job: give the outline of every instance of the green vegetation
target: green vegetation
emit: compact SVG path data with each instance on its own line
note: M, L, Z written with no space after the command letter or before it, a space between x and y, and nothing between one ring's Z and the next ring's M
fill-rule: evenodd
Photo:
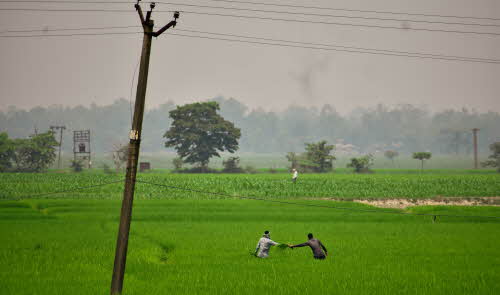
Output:
M391 160L391 161L394 167L394 159L399 156L399 152L394 150L388 150L384 152L384 156L388 159Z
M137 200L134 208L124 289L124 294L332 294L497 294L500 290L498 245L500 241L500 229L498 222L474 219L440 218L434 224L429 217L365 213L237 200L199 200ZM6 237L0 245L0 278L2 294L76 294L108 294L114 255L120 202L116 200L26 200L0 202L0 236ZM265 229L271 230L273 240L284 243L297 243L305 241L307 232L313 232L328 248L330 255L326 261L313 261L309 249L272 249L270 258L264 260L250 256L260 236ZM500 208L465 208L439 207L441 213L462 214L500 215ZM341 203L338 205L368 208L361 204ZM434 210L425 207L414 210L425 213ZM326 201L308 201L318 204L333 204Z
M496 142L490 145L490 149L492 153L488 158L489 159L481 164L485 167L496 167L498 172L500 172L500 142Z
M51 131L47 131L49 132L33 135L28 138L9 139L7 133L0 133L0 172L12 170L19 172L40 172L47 169L56 159L55 148L58 144L54 137L54 133Z
M202 103L196 103L179 106L174 110L170 111L170 116L173 120L172 125L164 136L167 140L165 146L174 148L181 159L186 163L193 164L197 164L205 170L207 170L210 158L214 156L220 157L219 152L226 151L233 153L238 149L238 141L241 136L241 130L235 127L233 123L226 120L220 115L217 112L220 108L217 102L204 102Z
M238 157L229 157L228 159L223 161L223 164L224 168L222 171L222 172L227 173L240 173L244 172L244 168L243 170L239 165L240 161L240 158Z
M335 156L330 154L336 147L333 145L328 145L327 141L323 140L316 143L305 143L305 152L301 154L298 154L294 152L288 152L285 157L289 161L291 165L290 169L297 169L302 172L312 172L319 173L330 172L333 168L333 161L336 159Z
M366 173L371 172L371 168L373 165L373 156L371 154L356 158L351 158L351 162L345 167L349 168L353 168L355 173Z
M73 172L82 172L83 170L83 161L79 159L75 160L73 160L71 164L71 169L72 167ZM109 169L109 167L105 167L102 169Z
M429 160L432 156L432 153L428 152L416 152L414 153L413 154L413 158L421 161L421 168L423 171L424 167L424 162L425 160Z
M248 195L275 199L290 198L388 198L392 197L403 198L426 198L440 196L472 197L477 196L498 196L500 191L500 177L494 170L482 171L465 171L458 173L446 170L420 174L416 170L403 172L391 170L380 170L373 174L344 174L340 173L318 174L302 174L296 185L290 185L290 175L282 173L272 174L211 174L191 175L162 172L139 173L138 179L165 185L244 196ZM62 190L69 190L75 187L93 185L124 179L122 174L112 174L83 172L79 174L66 173L22 174L4 173L0 174L0 198L10 198ZM178 190L174 190L138 183L137 188L137 197L146 199L159 198L216 198L214 196ZM112 184L112 185L84 190L75 193L59 194L54 197L87 198L121 198L123 183Z
M477 112L453 106L449 109L437 111L428 108L405 104L391 107L386 105L365 105L361 108L357 108L351 115L338 113L333 105L327 104L316 108L297 105L282 105L279 110L270 110L250 107L241 99L218 97L211 99L219 103L221 116L241 128L240 151L248 153L273 153L283 155L289 151L302 152L304 147L304 142L315 142L323 139L336 146L336 155L339 159L344 152L353 151L359 154L382 153L386 150L397 150L402 157L412 152L430 150L434 155L445 154L469 158L470 162L465 167L453 162L446 166L437 165L433 168L464 168L473 167L472 156L472 128L479 127L478 145L480 154L487 155L489 145L498 138L498 126L500 126L500 115L498 111ZM123 141L124 137L130 130L130 103L128 99L120 99L108 105L76 106L59 106L37 107L30 110L11 108L4 108L0 113L0 125L3 130L8 131L10 138L24 138L33 133L33 122L37 123L40 130L48 130L50 122L64 122L69 130L92 130L92 152L102 155L111 151L113 143ZM176 102L169 101L163 104L145 109L141 150L152 154L164 151L164 135L173 122L166 114L176 108ZM63 152L69 153L72 149L71 133L66 132L63 139ZM402 165L401 168L413 168L417 166L409 161L409 166ZM451 129L460 130L459 138L455 132L447 132ZM339 163L336 167L345 167L346 163ZM241 155L235 155L241 157L243 168L245 158Z

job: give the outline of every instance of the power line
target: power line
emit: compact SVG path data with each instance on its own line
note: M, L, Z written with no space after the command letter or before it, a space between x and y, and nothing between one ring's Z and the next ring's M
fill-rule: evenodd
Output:
M494 59L475 57L458 56L437 54L417 52L401 51L383 49L347 46L331 44L304 42L280 39L266 38L246 35L242 35L222 33L202 31L197 30L177 29L177 31L193 33L209 34L213 35L234 37L268 41L279 42L292 43L296 44L317 46L339 48L351 49L367 51L372 51L392 53L401 54L425 56L448 58L470 60L478 60L485 61L500 62L500 59ZM47 32L70 31L92 30L113 29L132 28L140 26L134 26L118 26L73 28L37 29L9 30L0 33L39 32ZM36 35L36 37L41 36L47 36L45 35ZM127 34L130 32L123 32Z
M73 188L69 189L50 192L23 196L10 198L0 198L0 200L18 200L37 197L59 194L64 193L68 193L75 192L81 190L93 188L100 187L116 183L123 182L123 180L117 180L115 181L107 182L95 185L83 186Z
M419 31L434 32L451 33L468 34L487 35L500 36L500 33L490 32L469 31L451 30L437 29L419 28L405 27L393 26L371 25L364 24L346 23L335 22L319 21L305 20L291 19L281 18L267 17L251 16L231 14L212 13L206 12L201 12L189 11L181 10L181 12L189 14L207 15L214 16L231 17L235 18L254 19L264 20L279 21L287 22L306 23L315 24L334 25L343 26L362 27L384 29L408 30Z
M353 50L357 47L338 46L323 44L302 42L265 38L252 37L218 33L214 33L204 32L207 34L223 35L245 38L252 38L256 40L269 40L275 42L283 42L299 44L310 44L311 46L276 43L255 41L248 40L232 39L195 35L190 35L174 33L169 33L169 35L191 38L205 39L223 41L273 46L298 48L319 50L366 54L376 55L395 56L413 58L421 58L437 60L455 61L481 63L495 64L499 64L500 60L481 58L477 58L439 55L420 53L408 53L393 51L378 49L360 48ZM142 32L104 32L102 33L83 33L61 34L13 35L0 35L0 38L24 38L57 37L91 36L116 35L123 35L142 34ZM344 49L339 49L334 47L346 48ZM182 30L188 32L191 30ZM203 31L196 31L201 33ZM347 48L352 48L352 50Z
M231 42L244 43L285 47L299 48L320 50L327 51L332 51L354 53L368 54L377 55L394 56L414 58L421 58L437 60L459 61L466 62L482 63L495 64L500 64L496 61L481 60L452 58L438 57L418 55L400 54L393 53L375 52L356 50L340 49L320 47L310 46L305 46L288 44L284 44L265 42L252 41L246 40L230 39L214 37L194 35L189 35L174 33L169 33L169 35L179 36L183 37L192 38L197 38L215 40L226 41Z
M312 9L326 10L337 11L358 12L365 13L390 14L396 15L419 16L430 17L453 18L471 19L500 21L500 18L481 17L473 16L446 15L438 14L411 13L409 12L384 11L380 10L362 10L358 9L338 8L329 7L311 6L298 5L284 4L271 3L259 2L245 1L223 0L206 0L209 1L218 2L233 3L246 4L259 5L281 7Z
M181 10L181 12L189 14L215 16L230 17L235 18L252 19L287 22L318 24L343 26L360 27L383 29L406 30L432 32L451 33L464 34L485 35L500 36L500 33L490 32L468 31L421 28L419 28L392 26L372 25L351 23L333 22L322 21L304 20L281 18L268 17L252 16L233 14L202 12ZM57 9L35 8L0 8L0 11L22 11L45 12L94 12L117 13L133 13L133 10L105 9ZM160 13L165 12L171 13L175 10L155 10Z
M216 9L229 10L242 11L255 12L274 13L279 14L298 15L320 17L346 18L351 19L373 20L387 21L410 22L432 24L461 25L475 26L496 27L500 27L500 24L467 23L461 22L455 22L433 21L426 20L404 19L373 17L354 16L344 15L320 14L315 13L283 11L273 10L254 9L244 8L229 7L215 6L204 5L188 4L172 2L166 2L159 1L155 2L164 4L184 6L188 7L205 8Z
M143 34L143 32L105 32L101 33L83 33L61 34L46 34L40 35L42 34L34 35L0 35L0 38L25 38L46 37L62 37L83 36L93 36L114 35L122 35Z
M203 5L183 3L171 2L158 1L155 3L184 6L188 7L205 8L213 9L232 10L239 11L258 12L282 14L321 17L330 17L354 19L373 20L407 22L411 22L433 24L460 25L495 27L500 27L500 24L467 23L459 22L430 21L426 20L406 19L383 18L377 17L370 17L354 16L342 15L322 14L302 12L279 11L275 10L251 9L247 8L229 7L217 6ZM24 2L49 3L62 3L66 4L91 3L116 4L131 3L129 2L103 1L94 1L90 2L80 1L64 2L66 1L21 1ZM8 2L6 1L0 1L1 2Z
M315 204L300 203L288 201L284 201L260 198L261 197L232 195L221 193L199 190L182 187L161 184L145 181L140 180L136 180L136 182L141 183L167 188L198 193L214 195L221 196L229 198L234 198L250 200L255 200L283 204L301 206L308 207L312 207L332 209L354 211L368 213L396 214L398 215L417 216L447 217L470 218L500 219L500 216L484 216L462 215L437 214L421 213L402 212L394 211L389 211L366 209L347 207L334 206L330 206Z
M402 12L378 10L367 10L343 8L336 7L314 6L284 4L248 1L222 0L206 0L206 1L236 4L242 4L257 5L279 7L310 9L353 12L363 13L386 14L399 15L443 18L471 19L500 21L500 18L484 17L473 16L455 15L429 14L422 13ZM53 1L45 0L35 0L31 1L25 0L16 0L6 1L2 0L0 3L48 3L71 4L132 4L133 1L67 1L57 0ZM155 1L143 1L147 3L155 2ZM166 3L168 2L156 1L157 3Z
M118 26L96 27L74 28L58 28L52 29L48 28L40 29L30 29L12 30L8 30L0 31L0 33L17 33L38 32L43 32L64 31L72 31L93 30L97 30L114 29L135 28L140 28L140 26L135 25L133 26Z
M500 59L494 59L474 57L457 56L426 53L416 52L400 51L383 49L367 48L359 47L347 46L332 44L328 44L305 42L293 41L289 40L266 38L245 35L241 35L221 33L201 31L196 30L176 29L176 31L195 33L210 34L220 36L227 36L232 37L245 38L268 41L280 42L300 44L304 45L308 45L328 47L352 49L369 51L373 51L393 53L401 54L416 55L436 57L451 58L471 60L478 60L498 62L500 63Z
M69 0L71 1L55 0L52 1L48 0L1 0L0 3L31 3L62 4L133 4L136 2L134 1L75 1ZM150 1L153 2L155 1ZM148 3L150 2L145 2Z

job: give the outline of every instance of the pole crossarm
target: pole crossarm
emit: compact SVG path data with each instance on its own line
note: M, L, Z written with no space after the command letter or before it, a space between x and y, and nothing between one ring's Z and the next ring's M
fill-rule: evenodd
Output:
M156 32L153 32L152 35L153 37L157 37L160 36L160 35L171 27L175 27L177 23L176 20L173 20Z

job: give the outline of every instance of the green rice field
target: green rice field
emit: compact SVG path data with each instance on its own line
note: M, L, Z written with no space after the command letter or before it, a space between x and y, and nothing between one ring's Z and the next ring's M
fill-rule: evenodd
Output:
M297 184L292 184L289 174L178 174L163 172L142 173L138 175L138 180L169 186L227 194L233 196L253 196L277 199L296 198L428 198L440 196L451 197L481 197L500 196L500 174L488 171L480 173L468 173L449 171L437 171L423 174L413 173L391 173L383 170L373 174L301 174ZM75 192L50 195L51 198L95 198L120 199L123 190L122 175L110 175L102 173L86 173L82 174L62 173L32 174L24 173L1 173L0 178L0 199L17 198L32 198L48 192L71 190L75 187L97 185L114 181L119 182L107 186L91 188ZM137 197L145 199L194 198L219 198L219 196L137 183Z
M423 206L406 209L380 209L359 203L318 200L322 197L366 198L402 197L423 198L437 196L500 196L499 175L491 173L475 174L456 173L351 175L347 174L301 175L300 181L293 186L287 174L228 175L192 175L153 172L138 175L140 180L172 186L217 192L237 196L254 195L267 200L292 201L299 204L286 204L209 195L138 183L132 223L124 288L124 294L442 294L500 294L500 219L486 219L472 216L500 216L500 207ZM72 188L99 184L122 179L122 175L53 173L41 174L0 174L0 286L0 294L109 294L123 182L71 192ZM268 259L255 258L251 253L264 230L270 230L272 239L281 243L305 243L307 233L312 232L330 251L325 261L314 261L308 248L285 249L273 248ZM385 214L380 212L416 213L470 216L466 217L439 217L434 223L432 216ZM351 210L305 206L301 204L344 207ZM47 192L66 191L55 195L40 195ZM376 212L355 211L368 209Z

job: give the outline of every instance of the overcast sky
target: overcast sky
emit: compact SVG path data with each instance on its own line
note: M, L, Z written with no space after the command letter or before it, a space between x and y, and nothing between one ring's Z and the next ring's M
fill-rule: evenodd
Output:
M175 36L166 34L153 41L146 106L152 107L170 100L180 103L202 100L220 95L235 98L252 107L262 107L266 109L281 109L291 104L318 106L329 102L342 112L347 112L356 107L369 107L381 102L388 105L407 104L424 105L433 110L467 107L483 111L500 111L500 64L486 64L316 50L299 48L279 47ZM9 104L23 109L39 105L88 105L93 102L100 105L109 104L119 97L129 98L134 70L140 55L142 34L30 38L0 38L0 108L5 109ZM348 46L500 59L500 35L484 35L373 28L235 18L182 13L177 28L167 31L174 33L178 29L196 30L316 43L324 43ZM19 29L51 29L139 25L139 21L132 4L104 4L84 5L0 3L0 8L17 8L130 9L131 13L87 12L40 12L0 11L0 32ZM281 1L261 0L270 3L284 3L368 10L397 11L430 14L476 16L500 19L500 0L409 0ZM500 33L500 27L471 26L368 20L276 14L187 7L157 3L157 10L183 10L361 24ZM435 18L399 15L362 13L237 4L204 0L194 1L174 1L203 5L289 11L293 12L456 22L474 22L500 25L500 21L453 18ZM171 13L153 13L156 25L161 26L172 19ZM139 31L138 27L114 31L127 32ZM46 32L46 34L66 34L74 32ZM111 32L108 29L94 32Z

